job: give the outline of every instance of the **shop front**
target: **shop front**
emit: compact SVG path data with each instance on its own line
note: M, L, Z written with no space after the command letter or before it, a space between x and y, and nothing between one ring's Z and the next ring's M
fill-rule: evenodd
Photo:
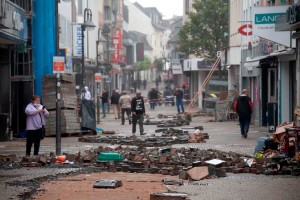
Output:
M33 93L33 85L31 47L28 43L28 19L24 17L28 15L28 10L26 10L27 4L22 5L26 7L21 7L9 1L1 1L0 7L0 102L1 130L0 135L3 136L4 132L8 132L9 126L13 129L15 133L25 129L24 112L25 107Z

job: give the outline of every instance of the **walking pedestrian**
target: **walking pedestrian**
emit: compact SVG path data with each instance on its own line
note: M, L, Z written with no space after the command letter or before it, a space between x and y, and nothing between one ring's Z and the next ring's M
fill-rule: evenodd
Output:
M151 109L155 110L156 102L158 101L159 97L159 91L154 88L150 88L152 89L148 92L148 97L150 105L150 111Z
M177 110L179 114L180 112L180 106L183 113L184 112L183 99L183 91L179 88L181 87L177 87L175 92L176 102Z
M103 89L102 96L100 96L100 97L102 101L102 106L103 118L106 118L106 110L108 107L108 101L109 95L107 90L105 89Z
M145 79L143 81L143 85L145 91L147 84L147 80Z
M248 90L243 88L242 93L235 101L234 104L234 109L237 113L239 117L240 128L242 137L247 138L250 124L252 111L253 111L252 107L252 103L251 99L248 95Z
M26 106L25 111L26 116L27 114L26 123L26 130L27 134L26 145L26 156L29 157L31 152L32 144L34 144L34 155L38 155L40 146L40 142L43 137L42 129L44 128L45 124L45 120L49 115L49 113L45 107L40 104L40 97L38 96L33 96L30 103Z
M121 96L119 100L119 104L121 108L121 125L124 125L125 123L125 117L124 115L126 111L126 113L127 117L129 121L129 124L131 124L131 118L130 120L131 110L131 98L127 93L126 91L123 91Z
M111 103L113 106L113 108L115 119L119 119L120 117L120 112L119 101L120 97L119 90L115 89L117 90L114 90L112 95L111 98Z
M157 77L155 81L156 85L156 89L160 88L159 87L159 79Z
M145 135L144 131L143 124L144 119L145 111L144 101L140 91L137 91L136 93L136 97L133 98L131 102L132 121L132 133L135 134L136 130L136 126L137 122L139 123L140 135Z

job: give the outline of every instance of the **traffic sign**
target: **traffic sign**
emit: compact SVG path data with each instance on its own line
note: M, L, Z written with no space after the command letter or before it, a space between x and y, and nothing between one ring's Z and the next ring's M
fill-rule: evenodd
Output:
M58 56L54 56L53 59L53 73L64 73L65 69L65 65L64 60L65 62L65 57Z
M101 82L102 78L101 75L101 73L95 73L95 82Z

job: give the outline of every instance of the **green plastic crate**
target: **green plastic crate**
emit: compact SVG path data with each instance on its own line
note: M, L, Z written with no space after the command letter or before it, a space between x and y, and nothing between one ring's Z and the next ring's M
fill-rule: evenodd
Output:
M122 155L118 153L112 152L101 152L98 156L98 158L97 156L98 160L103 161L122 161L123 159Z

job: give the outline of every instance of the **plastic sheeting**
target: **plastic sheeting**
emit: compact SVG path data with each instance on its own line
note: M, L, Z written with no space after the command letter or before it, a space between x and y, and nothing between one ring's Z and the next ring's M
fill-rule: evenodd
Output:
M95 106L94 102L90 100L87 100L83 99L82 102L80 111L82 122L81 127L85 129L88 129L96 131L96 121Z

